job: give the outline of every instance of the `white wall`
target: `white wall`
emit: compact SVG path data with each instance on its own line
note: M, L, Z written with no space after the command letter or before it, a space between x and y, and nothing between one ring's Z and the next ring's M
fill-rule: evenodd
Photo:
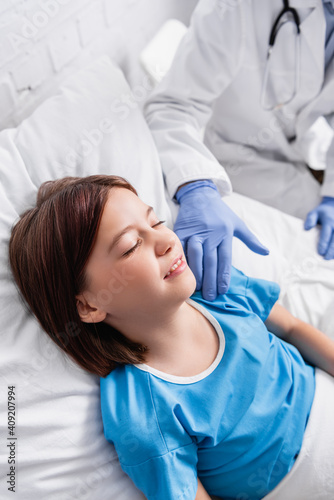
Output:
M65 76L105 52L120 64L132 87L141 82L142 72L138 62L138 54L166 19L174 16L187 24L191 13L197 1L193 0L0 0L0 129L16 125L34 109L36 105L48 96Z

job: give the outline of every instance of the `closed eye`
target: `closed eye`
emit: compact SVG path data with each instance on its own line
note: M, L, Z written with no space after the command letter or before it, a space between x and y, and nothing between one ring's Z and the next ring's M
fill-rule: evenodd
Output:
M137 240L137 243L131 248L123 254L123 257L126 257L130 255L141 245L142 241L143 240Z
M158 221L157 223L152 226L152 227L156 227L165 223L165 221Z
M140 238L135 245L123 254L123 257L126 257L130 255L142 244L142 240ZM154 228L165 223L165 221L158 221L157 223L152 226Z

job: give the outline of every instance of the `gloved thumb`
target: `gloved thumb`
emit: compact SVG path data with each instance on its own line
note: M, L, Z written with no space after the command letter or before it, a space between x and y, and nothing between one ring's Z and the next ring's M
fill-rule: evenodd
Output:
M313 210L309 212L305 220L304 224L304 228L305 230L309 230L314 227L315 227L318 221L318 214L317 210Z

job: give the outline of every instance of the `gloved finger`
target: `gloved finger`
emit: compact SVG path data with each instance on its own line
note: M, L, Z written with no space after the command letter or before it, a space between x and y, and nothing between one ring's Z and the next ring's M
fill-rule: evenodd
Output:
M187 258L188 264L194 275L196 280L196 290L200 290L202 286L203 274L203 249L202 244L200 240L195 236L188 239L187 248Z
M246 244L250 250L261 255L269 255L269 249L259 241L255 234L250 231L246 224L242 220L240 222L233 232L235 236Z
M317 225L318 219L318 212L317 210L313 210L308 213L304 223L304 229L307 230L311 229L312 228Z
M184 238L180 237L180 236L176 230L175 233L180 241L182 245L182 247L184 251L185 255L188 255L186 254L187 246L187 240Z
M231 270L232 260L232 236L230 237L225 237L221 243L218 248L218 294L222 294L226 293L229 287L230 281Z
M212 301L216 298L217 294L217 263L218 265L217 248L215 247L211 248L209 244L204 244L203 251L204 252L203 259L203 267L204 265L203 274L202 294L205 300Z
M324 257L326 260L330 260L334 259L334 232L332 232L332 234L331 239L327 248L326 255L325 253Z
M321 227L320 235L318 245L318 253L323 256L327 253L328 249L332 237L333 229L330 223L323 223Z

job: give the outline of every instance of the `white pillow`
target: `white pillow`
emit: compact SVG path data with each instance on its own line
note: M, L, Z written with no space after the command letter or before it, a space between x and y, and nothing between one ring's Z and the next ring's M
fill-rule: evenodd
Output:
M0 144L1 149L0 158L2 166L0 180L18 213L35 201L36 188L46 180L57 178L67 175L88 175L92 173L116 173L125 177L136 186L140 196L145 202L153 204L160 216L167 216L163 182L158 156L152 138L134 97L120 69L113 64L108 57L104 56L88 67L66 80L57 93L46 101L26 120L16 129L9 129L1 133Z
M145 121L133 98L130 106L126 104L133 97L122 73L107 57L103 57L87 68L80 71L66 81L55 95L47 100L27 119L15 129L6 130L0 133L0 196L1 200L0 231L1 247L0 272L1 346L0 354L1 432L2 436L0 498L9 498L11 485L3 477L11 472L6 438L17 438L12 450L15 455L15 498L25 500L40 498L49 500L102 499L134 500L144 498L120 468L114 449L104 438L100 411L99 390L99 378L87 373L72 362L55 346L22 304L11 277L8 265L7 248L11 227L21 212L35 203L37 188L43 181L70 175L89 175L95 173L120 174L132 182L145 202L154 206L159 217L169 221L170 215L165 199L163 182L158 156ZM15 386L16 425L15 436L11 436L7 427L7 391L9 386Z

